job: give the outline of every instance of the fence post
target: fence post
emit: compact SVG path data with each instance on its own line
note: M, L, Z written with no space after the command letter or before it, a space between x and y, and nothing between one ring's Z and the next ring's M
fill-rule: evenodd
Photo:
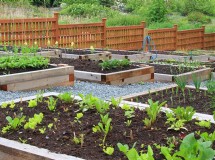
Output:
M203 29L202 33L201 37L202 35L202 49L206 48L205 47L204 42L205 44L205 39L204 41L205 37L204 39L205 34L204 36L205 32L205 26L202 26L202 31Z
M108 19L104 18L102 19L103 27L103 34L101 38L102 38L101 46L103 49L106 48L106 43L107 39L106 34L107 36L106 29L106 20Z
M60 40L59 31L59 24L58 26L59 13L57 12L54 13L55 23L55 41L53 42L55 45L55 42L58 42L59 45L59 38ZM53 45L53 44L52 43L52 45Z
M174 26L175 32L175 50L177 50L177 40L178 42L177 35L178 29L178 25L175 24Z

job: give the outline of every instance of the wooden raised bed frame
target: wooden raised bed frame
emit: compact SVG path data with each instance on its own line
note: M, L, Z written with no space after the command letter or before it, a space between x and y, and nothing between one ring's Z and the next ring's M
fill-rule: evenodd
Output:
M128 60L136 62L137 61L149 61L151 57L151 53L141 53L139 54L127 55L113 54L112 55L112 59L120 59L118 60L123 59L128 59Z
M201 78L201 82L202 81L210 79L212 69L210 68L204 68L202 69L201 69L194 71L184 73L177 75L163 74L159 73L155 73L154 76L155 81L166 82L173 82L175 81L175 77L186 77L187 82L192 82L192 75L194 74L198 76L198 78Z
M74 67L72 66L62 66L64 67L59 67L48 69L39 70L35 71L19 73L6 75L1 75L0 78L0 88L1 90L10 91L15 91L26 90L35 89L46 88L54 86L58 86L73 85L74 83Z
M111 59L112 56L110 52L106 51L95 51L94 53L90 54L86 54L82 55L74 54L61 53L61 57L64 58L78 59L87 60L107 60Z
M53 160L51 159L60 160L85 160L80 158L63 154L59 154L51 152L50 151L46 149L40 148L27 144L23 144L19 142L11 140L6 139L4 138L0 138L0 159L8 159L13 160L11 159L21 160L25 159L26 160ZM208 115L199 113L195 113L193 117L193 118L197 118L200 120L208 120L212 122L213 123L215 123L213 119L212 115ZM124 104L128 104L134 107L139 107L143 109L145 109L149 105L137 103L124 101L121 103L121 107ZM23 97L22 101L26 101L29 100L34 99L37 97L35 96L32 96L24 98ZM57 93L51 92L53 93L45 93L44 96L56 96L59 94ZM162 111L169 110L168 108L162 108ZM15 103L20 101L20 99L17 99L13 101L15 102ZM1 106L1 102L0 104Z
M75 78L79 80L83 80L90 81L107 84L115 85L119 85L135 83L142 82L154 82L154 67L150 66L142 66L139 68L122 71L104 74L105 73L100 73L81 71L75 70Z
M55 48L55 50L51 49L50 50L38 52L34 54L35 53L30 53L26 55L33 55L31 56L36 55L40 55L46 57L53 57L57 58L61 57L61 51L60 50L56 50ZM15 54L13 53L9 53L2 51L0 51L0 56L12 56ZM18 55L22 55L22 53L18 53Z

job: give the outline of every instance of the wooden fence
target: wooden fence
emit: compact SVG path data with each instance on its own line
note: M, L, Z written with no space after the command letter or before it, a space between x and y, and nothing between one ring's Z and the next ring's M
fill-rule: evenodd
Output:
M106 27L106 18L102 19L102 22L97 23L81 24L76 24L62 25L58 24L58 13L54 13L54 18L44 18L22 19L0 19L0 41L2 44L13 45L21 45L26 42L31 45L36 42L41 47L58 45L58 47L90 48L88 47L92 46L95 48L103 48L123 50L138 50L142 49L143 40L145 36L149 35L154 43L157 50L183 50L206 49L206 50L215 49L215 33L205 33L205 27L198 29L190 30L178 31L178 26L176 25L172 28L159 29L155 30L148 30L145 26L145 22L141 22L141 25L130 26Z

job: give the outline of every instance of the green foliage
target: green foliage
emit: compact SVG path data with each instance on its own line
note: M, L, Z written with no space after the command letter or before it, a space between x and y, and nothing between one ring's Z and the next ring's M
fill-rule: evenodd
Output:
M196 91L199 91L201 84L202 80L201 82L201 78L199 75L199 78L196 74L192 74L192 78L194 85L196 89Z
M215 140L215 130L214 132L209 134L208 132L204 132L200 134L200 137L205 141L210 141L214 142Z
M154 160L153 155L154 154L152 149L150 145L148 147L147 153L141 153L139 154L137 150L134 148L135 144L133 146L130 150L129 147L127 144L124 145L120 143L117 143L117 145L120 151L123 152L128 159L129 160Z
M99 63L99 66L101 66L102 70L109 70L114 69L127 67L131 65L131 62L127 59L120 60L114 59L112 60L106 60L101 63Z
M147 21L148 23L157 22L164 22L166 20L167 10L165 3L165 1L163 0L152 0L152 2L149 6L147 16Z
M83 117L83 113L77 113L74 121L80 123L81 123L80 119Z
M103 148L103 152L107 154L108 155L112 155L114 152L114 148L109 146L110 147L107 147Z
M28 107L33 108L37 106L37 100L30 100L28 103Z
M55 111L56 107L56 105L57 101L59 100L52 97L48 97L48 100L46 102L48 105L49 110L51 111Z
M120 102L121 104L122 98L116 99L113 97L111 97L111 104L113 107L114 108L120 107L119 106Z
M179 105L176 109L172 109L173 112L175 117L178 119L184 120L187 121L191 121L193 116L195 113L195 112L194 108L189 106L190 107L183 108L185 107L179 107Z
M30 129L35 130L38 124L40 124L42 121L44 116L43 113L38 113L40 114L34 114L34 117L30 118L29 118L28 122L24 125L24 129Z
M195 133L191 133L185 137L182 142L180 146L179 151L176 151L172 156L168 147L161 147L161 152L167 160L186 160L190 159L195 160L211 160L214 158L215 152L211 147L212 143L211 141L203 141L202 139L196 140L194 134Z
M187 81L186 77L184 76L180 76L178 77L174 77L175 82L182 91L184 92Z
M25 117L27 116L23 116L19 118L20 117L16 117L13 119L9 116L7 116L6 119L8 121L8 125L7 126L2 128L2 132L3 134L10 130L15 130L19 128L17 127L20 127L25 120Z
M199 122L195 122L196 125L207 128L211 128L211 122L209 121L205 121L203 120Z
M212 94L213 93L215 93L215 81L211 80L209 80L206 84L206 86L208 90L208 92Z
M146 108L146 111L149 118L145 118L143 121L147 128L151 128L152 124L155 122L157 117L160 112L161 108L166 102L166 101L159 104L159 101L153 102L150 98L148 101L149 105L150 106Z
M72 93L68 92L64 92L66 93L59 94L58 97L61 101L68 103L70 103L74 101L74 96L73 98Z
M23 55L21 56L6 56L0 57L0 69L17 69L34 68L46 68L48 67L49 59L41 56L31 56Z
M207 16L200 12L193 12L189 13L187 17L189 19L187 20L193 23L197 23L206 24L211 23L211 21L210 17Z

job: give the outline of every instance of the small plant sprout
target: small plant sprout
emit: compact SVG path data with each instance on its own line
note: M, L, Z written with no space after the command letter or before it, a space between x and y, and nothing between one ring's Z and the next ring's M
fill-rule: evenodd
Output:
M41 134L44 134L46 130L46 127L42 127L44 128L40 128L39 131Z
M185 107L181 107L179 105L176 109L172 109L173 112L175 117L178 119L184 120L187 121L191 121L193 116L196 112L193 107L190 107L190 106L183 108Z
M95 51L94 47L92 46L90 46L90 51L92 55Z
M128 128L131 124L132 122L133 121L128 119L125 123Z
M111 97L111 105L115 108L117 108L121 102L122 100L122 98L116 99L113 97Z
M27 139L23 139L19 137L20 142L24 144L28 143L27 142Z
M211 123L212 122L203 120L199 122L195 122L195 124L201 127L209 128L210 130L211 126Z
M185 76L179 76L181 77L177 77L173 78L175 79L175 82L182 91L183 92L184 92L187 81L187 80Z
M114 148L111 146L107 146L109 147L103 147L103 152L107 154L108 155L112 155L114 152Z
M8 107L6 106L10 105L6 102L3 102L1 105L2 110L3 109Z
M48 99L49 100L45 102L48 104L48 107L50 111L55 111L56 107L56 104L58 99L54 99L53 97L49 97Z
M80 123L81 123L80 119L83 117L83 113L77 113L74 121Z
M72 93L68 92L64 92L66 93L59 94L58 97L61 101L68 103L70 103L74 101L74 96L73 98Z
M14 130L19 129L17 128L21 126L24 121L25 123L25 116L23 116L19 118L20 117L16 117L13 119L12 117L8 116L6 118L7 122L8 120L8 125L7 126L2 128L2 132L3 134L10 130Z
M30 129L35 130L38 124L40 124L42 121L44 116L43 113L38 113L40 114L34 114L34 117L30 118L29 118L28 122L24 125L24 129Z
M43 101L43 97L44 91L40 91L36 96L36 101L38 102L42 102Z
M97 123L99 124L97 125L92 128L93 132L94 133L99 132L103 132L104 134L104 136L102 142L102 146L104 146L106 139L107 135L112 128L111 123L112 119L110 117L109 119L109 114L105 114L107 115L102 116L104 115L100 115L101 119L101 122Z
M197 74L192 74L192 79L197 92L199 92L201 84L202 81L200 76L197 76Z
M149 118L145 118L143 121L147 128L151 128L152 124L155 122L158 115L160 111L162 106L166 103L166 101L161 103L160 105L159 102L160 101L153 102L150 98L148 101L149 105L150 106L146 108L147 116L148 114Z
M9 108L13 109L15 106L15 102L13 101L12 100L9 104Z
M81 147L83 147L84 141L84 134L80 134L78 138L75 133L76 132L73 132L74 136L72 140L75 144L81 144Z
M30 100L28 103L28 107L31 108L33 108L37 106L37 100Z
M48 126L49 129L52 129L53 125L53 123L49 123Z

